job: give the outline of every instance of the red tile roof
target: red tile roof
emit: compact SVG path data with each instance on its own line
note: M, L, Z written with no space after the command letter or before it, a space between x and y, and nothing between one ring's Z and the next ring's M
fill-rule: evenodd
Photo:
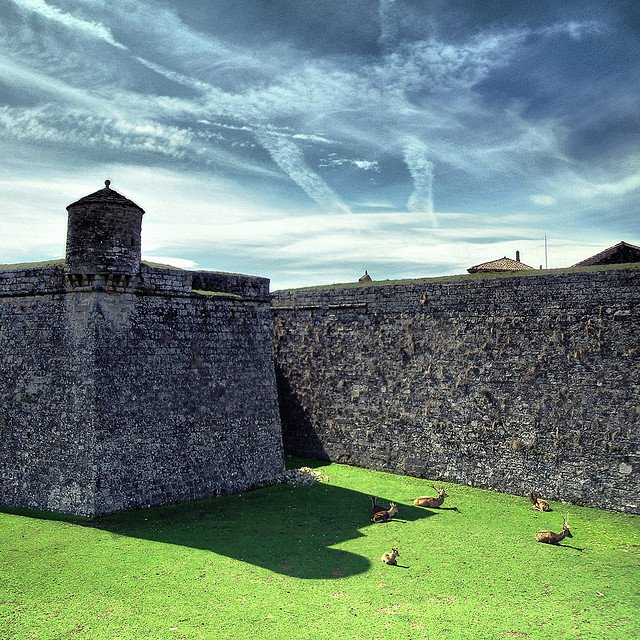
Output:
M471 267L466 270L470 273L483 272L523 271L521 270L533 270L534 268L518 261L505 257L499 259L479 264Z

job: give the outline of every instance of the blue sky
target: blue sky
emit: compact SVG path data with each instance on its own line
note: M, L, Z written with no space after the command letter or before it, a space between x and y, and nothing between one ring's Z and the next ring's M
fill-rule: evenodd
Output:
M471 265L520 252L522 261L536 268L544 263L544 235L548 236L548 267L568 266L622 240L640 245L640 15L634 2L598 1L318 0L4 0L0 5L0 214L3 230L0 263L46 260L64 255L66 205L112 181L112 187L144 208L143 256L188 267L248 273L271 278L272 289L356 280L367 269L374 279L433 276L464 272Z

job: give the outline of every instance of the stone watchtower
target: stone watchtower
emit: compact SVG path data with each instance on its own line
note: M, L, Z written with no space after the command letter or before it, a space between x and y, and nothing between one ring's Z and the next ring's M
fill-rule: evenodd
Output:
M284 470L271 335L269 280L260 277L204 271L195 272L141 262L141 226L143 209L115 191L107 180L104 188L69 204L66 260L44 266L35 265L0 271L0 504L90 516L241 491L274 481Z
M141 227L144 210L136 204L110 188L110 180L105 180L105 188L86 196L67 206L68 218L66 253L66 272L71 284L87 284L102 280L119 283L122 278L128 284L129 279L139 271L141 256Z

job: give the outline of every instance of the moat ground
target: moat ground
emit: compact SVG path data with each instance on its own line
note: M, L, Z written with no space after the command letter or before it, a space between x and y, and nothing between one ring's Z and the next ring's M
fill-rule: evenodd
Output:
M440 510L418 509L411 504L416 495L435 494L428 481L333 464L320 467L329 480L310 486L278 485L234 496L102 518L92 521L23 512L0 513L0 639L130 639L139 640L208 638L427 639L431 640L529 638L625 639L640 637L640 517L552 502L552 513L534 513L527 499L445 483L450 496ZM399 519L386 524L370 524L370 493L384 503L394 499L400 506ZM575 536L556 547L534 542L537 529L559 530L566 513ZM379 557L394 546L400 548L399 567L384 566ZM293 459L294 467L309 462Z

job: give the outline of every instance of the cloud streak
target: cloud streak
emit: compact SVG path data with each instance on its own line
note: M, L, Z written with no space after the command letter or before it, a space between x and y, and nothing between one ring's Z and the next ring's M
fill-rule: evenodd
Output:
M21 9L33 13L90 37L101 40L119 49L126 50L128 49L125 45L115 40L108 28L98 22L89 21L78 18L71 14L62 11L58 8L52 5L48 4L43 0L9 0Z
M298 226L310 234L323 226L318 220L354 216L355 226L340 223L326 238L327 255L337 263L340 253L350 254L348 235L376 265L401 263L384 238L396 238L392 220L409 216L399 227L397 247L405 246L417 265L430 241L460 220L441 212L459 210L465 234L478 233L477 215L491 227L485 241L488 246L515 212L523 217L520 236L527 236L538 223L560 235L584 230L593 234L616 219L625 230L634 227L629 213L639 188L636 120L627 117L623 145L595 125L615 121L621 111L632 112L640 87L632 72L640 63L628 29L603 0L589 3L597 12L566 0L561 21L524 6L516 21L507 11L498 23L478 14L476 5L461 0L448 9L395 0L361 3L362 19L352 16L349 2L340 11L352 29L346 39L322 13L296 12L296 33L287 30L262 3L234 3L229 0L207 0L182 5L135 0L11 0L0 8L0 138L9 167L19 182L48 163L63 172L88 175L88 167L118 165L143 168L131 190L151 197L144 184L159 170L194 176L194 182L170 181L175 189L193 190L193 184L225 184L228 191L203 196L188 215L200 207L211 216L226 215L211 203L234 197L235 212L280 210L277 227ZM312 265L313 240L283 233L282 241L265 233L266 253L238 238L234 255L250 255L266 268L283 265L279 255ZM595 122L587 151L580 152L583 122ZM380 221L379 238L365 238L366 217ZM604 144L614 167L597 161L590 150ZM605 220L596 231L586 221ZM318 214L313 227L300 223ZM493 240L500 253L507 240ZM169 246L155 254L173 256ZM450 244L466 242L457 235Z
M280 134L258 127L254 132L257 139L269 153L275 162L305 193L322 207L329 211L337 211L350 212L348 207L319 175L308 167L302 151L299 146Z
M413 179L414 187L406 206L410 211L427 214L433 226L437 225L433 210L433 182L434 164L429 158L428 147L418 139L408 139L404 147L404 160Z
M395 12L395 6L396 0L379 0L378 11L380 30L379 40L383 47L389 47L393 45L397 38L397 27L394 16Z

